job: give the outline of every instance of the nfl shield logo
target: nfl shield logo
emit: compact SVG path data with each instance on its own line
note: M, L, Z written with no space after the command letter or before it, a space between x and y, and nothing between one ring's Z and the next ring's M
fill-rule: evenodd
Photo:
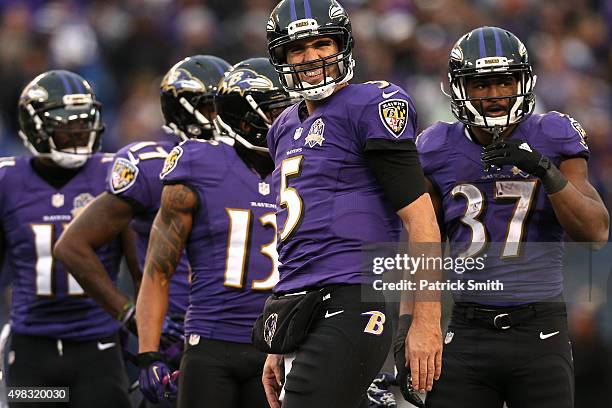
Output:
M270 186L268 183L264 182L260 182L258 186L259 188L259 193L265 196L269 194L270 192Z
M191 334L189 337L189 344L193 346L199 344L200 340L200 336L196 334Z
M51 203L53 207L58 208L63 206L64 204L64 195L60 193L57 193L52 195Z
M303 129L302 127L298 127L295 131L293 136L294 140L298 140L301 136L302 135Z

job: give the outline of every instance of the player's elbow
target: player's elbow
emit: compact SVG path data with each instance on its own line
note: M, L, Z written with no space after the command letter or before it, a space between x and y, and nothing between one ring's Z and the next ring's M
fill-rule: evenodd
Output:
M398 211L412 242L440 242L440 232L436 216L429 194L425 193L412 203Z
M75 259L79 259L82 255L78 249L78 243L71 240L65 239L65 237L61 237L55 245L53 249L53 255L54 259L59 261L63 264L69 269L73 270L75 268L71 268L71 265Z
M607 242L608 242L609 234L609 224L608 226L601 228L600 227L597 231L593 233L592 242L591 247L592 245L593 250L599 250L604 247Z
M605 209L598 227L593 228L593 246L592 244L594 250L598 250L602 248L608 241L609 237L609 228L610 220L608 211Z
M607 218L601 222L596 224L594 223L587 227L581 227L579 234L577 230L575 234L569 234L571 238L576 241L586 243L593 250L600 250L608 242L609 234L609 220Z

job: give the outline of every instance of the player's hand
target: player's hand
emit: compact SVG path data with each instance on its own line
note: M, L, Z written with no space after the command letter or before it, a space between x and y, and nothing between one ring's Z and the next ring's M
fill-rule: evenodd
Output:
M412 377L409 366L406 359L406 339L408 331L412 321L412 316L408 315L402 315L399 319L399 324L393 342L393 348L395 364L397 373L396 375L396 379L403 397L407 401L419 408L424 408L425 406L418 393L413 387L412 382Z
M505 165L514 165L522 171L542 179L546 175L546 171L551 164L547 158L534 149L525 141L513 139L507 139L494 142L485 147L481 160L487 169L491 166L495 166L500 168Z
M262 380L268 403L271 408L280 408L281 406L279 400L282 387L283 375L282 371L283 357L282 355L269 354L265 362L263 369Z
M413 388L422 392L431 391L433 385L433 381L439 379L441 373L442 361L442 338L441 329L438 321L430 321L423 319L413 321L405 341L405 357L408 362L410 368Z
M164 398L168 399L176 395L178 391L178 382L180 375L180 370L176 370L168 375L164 376L162 381L164 386Z
M157 403L171 395L177 393L177 387L176 380L178 376L178 371L171 374L169 369L159 353L153 352L139 353L137 358L140 369L139 382L141 391L147 400L153 403Z

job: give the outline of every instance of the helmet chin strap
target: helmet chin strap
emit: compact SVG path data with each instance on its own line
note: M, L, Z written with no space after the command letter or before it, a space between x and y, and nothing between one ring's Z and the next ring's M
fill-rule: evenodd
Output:
M193 115L204 131L211 131L214 136L215 126L205 116L183 97L178 99L180 104L189 114ZM174 123L170 122L163 126L164 130L179 137L183 141L193 138L199 138L203 133L198 133L197 131L202 129L189 129L189 125L186 132L182 130Z
M191 114L195 116L199 123L206 127L207 126L212 127L212 125L208 119L199 111L192 106L184 97L180 97L182 98L179 98L179 103Z
M259 106L252 96L247 94L245 97L245 99L252 109L261 117L268 128L272 127L270 121L263 111Z
M77 153L75 154L63 152L56 150L51 150L50 157L58 166L69 169L74 169L82 167L87 161L90 158L91 154L81 154Z
M301 89L286 89L289 91L296 92L301 95L304 99L316 101L324 99L333 94L337 86L348 82L353 78L355 62L351 54L346 65L342 59L341 55L337 56L339 61L337 62L340 72L345 71L344 76L340 81L334 82L337 80L328 76L317 84L310 84L304 81L301 81ZM293 86L293 81L292 74L284 74L289 86ZM322 85L326 83L329 85Z
M245 147L251 150L267 153L269 153L269 149L266 147L256 146L252 144L238 134L226 123L223 120L218 114L214 120L221 130L222 129L224 134L234 139Z
M18 132L19 137L21 138L24 145L30 152L33 156L40 156L42 157L50 155L48 154L42 154L36 150L36 149L25 134L20 130Z
M23 142L25 147L30 151L33 156L40 157L45 157L51 159L54 163L63 168L73 169L82 167L93 154L93 143L95 139L95 133L91 139L87 146L80 147L76 148L76 153L62 152L64 151L57 150L51 138L49 139L50 153L39 153L22 131L18 131L19 135Z
M321 100L326 98L330 96L334 92L337 85L331 77L327 77L318 84L313 85L301 80L302 88L303 86L304 90L298 91L305 99L310 100ZM325 83L329 83L329 85L321 85ZM307 89L309 88L315 88L313 89Z
M185 141L189 139L182 130L180 130L176 124L172 122L162 126L163 130L169 134L173 134L181 139L181 141Z
M75 152L68 152L57 149L53 140L53 138L49 138L49 142L50 152L48 157L59 166L68 169L73 169L82 167L93 154L93 145L95 141L96 133L92 132L90 139L87 145L74 148Z
M481 127L481 130L482 129L488 133L490 133L494 136L493 141L495 141L501 137L500 135L510 126L493 125L495 126L489 127Z

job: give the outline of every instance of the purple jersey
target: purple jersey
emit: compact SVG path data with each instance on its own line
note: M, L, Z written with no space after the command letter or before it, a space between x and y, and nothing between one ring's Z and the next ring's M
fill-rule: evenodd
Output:
M240 159L234 148L222 142L212 141L190 140L182 143L173 150L167 158L161 176L164 183L181 183L189 186L198 193L199 203L186 249L192 272L190 299L185 325L185 333L198 335L208 338L250 344L252 326L260 313L271 289L278 280L275 213L276 207L272 201L271 186L271 175L263 180Z
M108 171L107 191L125 199L132 204L135 210L134 217L131 225L137 234L137 254L141 270L144 270L145 257L148 246L151 227L160 205L161 194L163 186L159 179L159 175L169 151L174 147L176 143L166 142L137 142L124 147L116 153L114 164ZM185 256L182 256L170 281L168 314L184 316L188 307L189 285L189 266Z
M364 150L367 141L376 139L397 140L413 139L416 131L416 112L409 96L395 85L380 81L372 83L349 85L333 94L309 116L302 121L298 113L299 105L287 108L275 122L268 134L268 144L276 165L274 180L277 192L279 236L278 243L280 281L274 292L288 292L310 287L320 287L332 284L361 283L363 263L362 245L377 242L394 242L399 240L401 221L385 197L366 161Z
M83 207L104 191L104 176L113 159L112 155L96 154L91 157L80 171L63 187L56 189L39 177L32 167L30 157L7 158L0 161L0 219L5 240L6 256L14 277L12 297L11 324L14 331L22 334L74 340L86 340L104 337L117 330L119 323L87 296L77 282L64 268L61 263L52 259L52 248L63 230ZM97 250L98 256L113 280L117 277L121 255L121 245L116 241Z
M418 138L417 145L425 174L439 192L442 199L445 228L456 254L466 256L487 256L484 269L465 273L462 278L482 281L499 279L504 285L503 292L456 293L456 299L495 304L501 299L521 302L542 300L559 295L563 288L562 274L563 230L556 217L552 206L538 179L512 166L504 166L502 170L485 172L480 158L484 148L472 141L463 124L458 122L452 124L439 122L425 130ZM526 141L530 146L549 158L558 166L563 159L574 157L588 157L588 150L584 138L584 130L572 117L555 112L544 114L535 114L519 124L512 134L512 138ZM524 246L521 242L533 243ZM495 244L486 246L486 242Z

